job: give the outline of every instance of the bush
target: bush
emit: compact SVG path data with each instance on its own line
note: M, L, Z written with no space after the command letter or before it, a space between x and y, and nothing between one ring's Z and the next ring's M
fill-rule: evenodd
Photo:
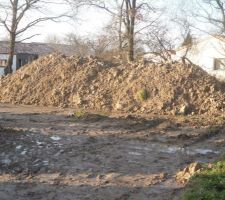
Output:
M77 120L83 118L86 114L86 112L82 111L75 111L74 114L75 119Z
M188 184L186 189L183 195L182 200L224 200L225 198L225 159L221 159L223 160L215 163L210 167L197 174L192 178Z
M148 91L146 89L142 89L138 92L138 96L141 101L146 101L148 98Z

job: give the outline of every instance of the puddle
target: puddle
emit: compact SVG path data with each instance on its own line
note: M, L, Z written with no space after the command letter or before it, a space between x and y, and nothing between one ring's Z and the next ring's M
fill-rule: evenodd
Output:
M11 160L9 159L5 159L1 161L2 164L9 165L11 162Z
M165 153L173 154L179 152L184 152L184 149L179 147L167 147L169 148L161 149L160 148L160 152Z
M44 160L43 163L44 166L48 166L49 165L49 161Z
M143 154L136 152L130 152L127 154L132 155L139 156L143 155Z
M16 150L18 150L22 149L22 146L20 145L16 147Z
M21 155L26 155L27 151L28 150L24 150L22 153L21 151Z
M38 141L36 142L38 146L43 146L44 144L44 142L40 142Z
M189 155L202 154L200 155L214 154L219 154L220 152L219 151L215 151L208 149L194 149L192 150L187 150L186 154L187 153Z
M51 136L53 137L49 137L54 141L58 141L62 139L61 138L57 136Z
M196 155L201 154L199 155L216 154L220 154L220 151L216 151L209 149L191 148L186 148L174 146L169 146L158 144L152 144L151 146L145 147L135 146L131 148L139 151L143 151L147 152L154 151L162 153L166 153L171 154L180 153L188 155ZM129 152L130 155L142 155L141 153L135 152Z
M133 146L134 149L139 150L152 151L152 148L144 147L135 146L134 148ZM152 147L156 146L154 145L153 143Z
M171 154L178 153L180 152L181 153L189 155L195 155L199 154L201 155L214 154L218 154L221 152L217 151L214 151L210 149L202 149L196 148L198 149L192 148L187 148L175 147L171 147L165 148L164 146L164 149L161 149L160 152Z

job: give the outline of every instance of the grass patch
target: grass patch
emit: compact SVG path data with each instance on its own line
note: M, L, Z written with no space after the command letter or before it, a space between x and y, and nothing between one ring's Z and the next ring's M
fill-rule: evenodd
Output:
M148 98L149 97L148 92L146 89L142 89L138 92L138 96L141 101L146 101Z
M75 120L78 120L83 118L88 114L86 112L79 110L80 111L76 111L75 110L74 115Z
M108 117L108 116L104 114L100 114L90 113L83 111L78 110L80 111L75 111L72 116L73 116L72 121L73 122L83 121L84 123L84 121L87 122L95 122L109 118Z
M188 184L186 189L183 195L182 200L225 200L225 157L224 155L220 162L219 161L215 163L211 166L192 177L189 183Z

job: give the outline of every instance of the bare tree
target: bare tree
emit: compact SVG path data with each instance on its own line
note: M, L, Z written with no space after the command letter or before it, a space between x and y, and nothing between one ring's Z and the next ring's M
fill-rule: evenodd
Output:
M13 55L14 57L15 49L15 45L17 41L18 43L17 39L25 32L40 23L48 20L57 21L59 18L64 17L69 15L62 14L55 16L50 16L45 14L44 12L46 7L49 5L53 4L53 1L49 0L48 1L42 0L6 0L5 2L1 3L0 8L1 6L0 13L1 11L0 20L0 24L5 27L5 28L9 35L9 55L7 64L6 73L12 73ZM24 20L27 15L32 12L39 12L38 17L33 18L30 20ZM21 39L20 42L28 39L30 39L39 34L35 34L28 37Z
M169 37L169 32L166 26L159 25L147 33L144 37L143 41L142 41L147 51L147 55L149 52L153 57L154 58L155 56L161 60L164 61L170 60L171 58L171 53L173 49L173 43L172 38Z
M56 34L48 34L45 39L45 42L49 44L55 44L53 45L62 44L62 38Z
M196 17L203 19L203 21L209 22L209 23L213 25L223 34L225 33L225 0L196 0L196 5L198 6L198 10L200 10L200 12L195 13Z
M158 16L154 15L154 17L149 16L156 11L151 4L149 0L114 0L110 1L102 0L67 0L72 6L75 1L76 5L83 6L93 6L96 8L102 9L111 15L115 21L116 26L117 24L118 40L118 48L121 52L124 48L127 52L127 56L129 61L133 61L135 57L135 42L135 38L137 38L139 33L154 25Z
M65 36L64 40L66 44L71 46L72 48L73 54L77 56L81 56L83 57L91 55L91 50L89 44L89 40L85 38L80 37L73 33L70 33Z
M187 6L184 9L185 12L188 13L189 22L191 21L192 23L193 29L205 34L209 34L212 35L216 33L216 34L225 35L225 0L196 0L184 1L185 0L181 1Z

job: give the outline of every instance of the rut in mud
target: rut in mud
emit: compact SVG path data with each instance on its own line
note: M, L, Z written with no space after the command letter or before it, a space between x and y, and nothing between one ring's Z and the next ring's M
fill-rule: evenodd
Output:
M210 128L198 123L188 123L184 120L180 122L160 117L156 117L145 119L139 117L125 116L105 116L94 114L90 114L78 121L73 117L67 117L63 111L47 110L41 112L42 108L26 107L20 107L1 105L0 124L3 128L0 132L0 196L2 200L31 200L38 199L43 200L60 199L73 200L95 200L135 200L140 199L144 200L151 199L158 200L179 199L183 186L175 181L176 172L194 162L212 162L225 150L223 127Z

